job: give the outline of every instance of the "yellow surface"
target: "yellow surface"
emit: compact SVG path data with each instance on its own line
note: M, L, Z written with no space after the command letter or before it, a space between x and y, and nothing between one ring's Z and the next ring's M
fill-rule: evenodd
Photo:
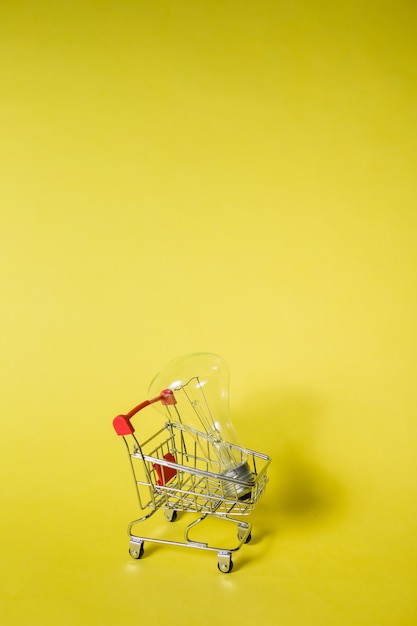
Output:
M1 2L0 133L1 279L1 540L0 623L5 626L114 626L213 623L313 626L334 625L410 626L417 623L416 466L416 261L417 190L416 11L414 2L194 1L18 2ZM141 562L128 558L126 525L138 514L125 451L111 428L112 417L144 399L152 376L171 358L199 349L223 354L231 369L231 405L235 425L244 443L273 457L267 493L253 515L253 542L236 554L233 574L219 574L214 554L150 546Z

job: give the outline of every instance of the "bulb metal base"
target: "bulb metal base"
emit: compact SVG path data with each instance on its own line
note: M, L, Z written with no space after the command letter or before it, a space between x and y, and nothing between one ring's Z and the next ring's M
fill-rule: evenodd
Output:
M222 476L236 480L247 484L242 484L227 480L223 481L223 487L225 496L232 499L245 500L250 498L253 486L255 482L254 476L250 470L249 464L246 462L242 463L232 467L222 473Z

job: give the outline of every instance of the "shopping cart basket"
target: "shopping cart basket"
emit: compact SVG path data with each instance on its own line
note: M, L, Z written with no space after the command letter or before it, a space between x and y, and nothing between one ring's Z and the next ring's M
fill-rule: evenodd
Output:
M263 454L220 440L211 433L192 428L185 423L178 408L176 397L179 392L166 389L153 399L144 401L126 414L119 415L112 421L116 432L124 440L130 461L140 508L146 512L143 516L131 522L128 527L130 556L138 560L144 555L144 543L149 542L188 547L217 552L219 571L229 573L233 568L232 554L251 539L251 524L241 519L252 511L265 489L270 458ZM166 521L175 521L178 512L194 513L198 516L186 525L183 541L139 535L132 532L135 526L151 517L159 509L164 510ZM209 516L237 525L237 543L231 547L220 547L208 542L197 541L191 538L191 530ZM166 420L163 426L144 441L137 436L131 418L151 404L159 404L166 411ZM219 460L219 446L223 453L233 454L234 465L225 472Z

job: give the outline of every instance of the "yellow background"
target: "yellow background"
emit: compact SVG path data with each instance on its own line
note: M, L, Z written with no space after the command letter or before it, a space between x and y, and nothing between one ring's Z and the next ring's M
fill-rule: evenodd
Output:
M417 624L416 459L416 209L417 189L416 12L412 0L339 2L214 0L64 2L2 0L0 15L1 392L1 620L2 625L125 626L141 623L222 623L296 626L351 625L400 626ZM200 349L220 353L231 367L231 415L245 445L273 456L267 493L253 514L254 542L238 552L231 575L218 573L215 554L170 548L150 548L138 563L127 556L126 524L138 514L125 451L112 429L111 419L144 399L152 376L171 358Z

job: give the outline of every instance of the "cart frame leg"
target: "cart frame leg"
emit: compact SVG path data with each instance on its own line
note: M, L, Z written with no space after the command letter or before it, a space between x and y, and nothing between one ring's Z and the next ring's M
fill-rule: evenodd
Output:
M205 513L196 519L190 522L184 529L184 541L173 541L169 539L164 539L133 534L132 530L135 525L146 520L154 514L157 510L152 510L149 514L130 523L128 528L129 540L129 552L131 557L135 559L141 559L144 553L144 545L146 542L200 549L216 552L218 557L218 569L223 573L230 573L233 567L232 554L238 550L245 543L249 543L251 536L251 524L240 519L233 518L226 515L218 515L209 513ZM208 544L207 542L197 541L190 537L191 531L208 517L225 521L237 525L237 536L238 544L231 548L227 548ZM174 520L176 511L169 510L165 512L165 517L169 522Z

